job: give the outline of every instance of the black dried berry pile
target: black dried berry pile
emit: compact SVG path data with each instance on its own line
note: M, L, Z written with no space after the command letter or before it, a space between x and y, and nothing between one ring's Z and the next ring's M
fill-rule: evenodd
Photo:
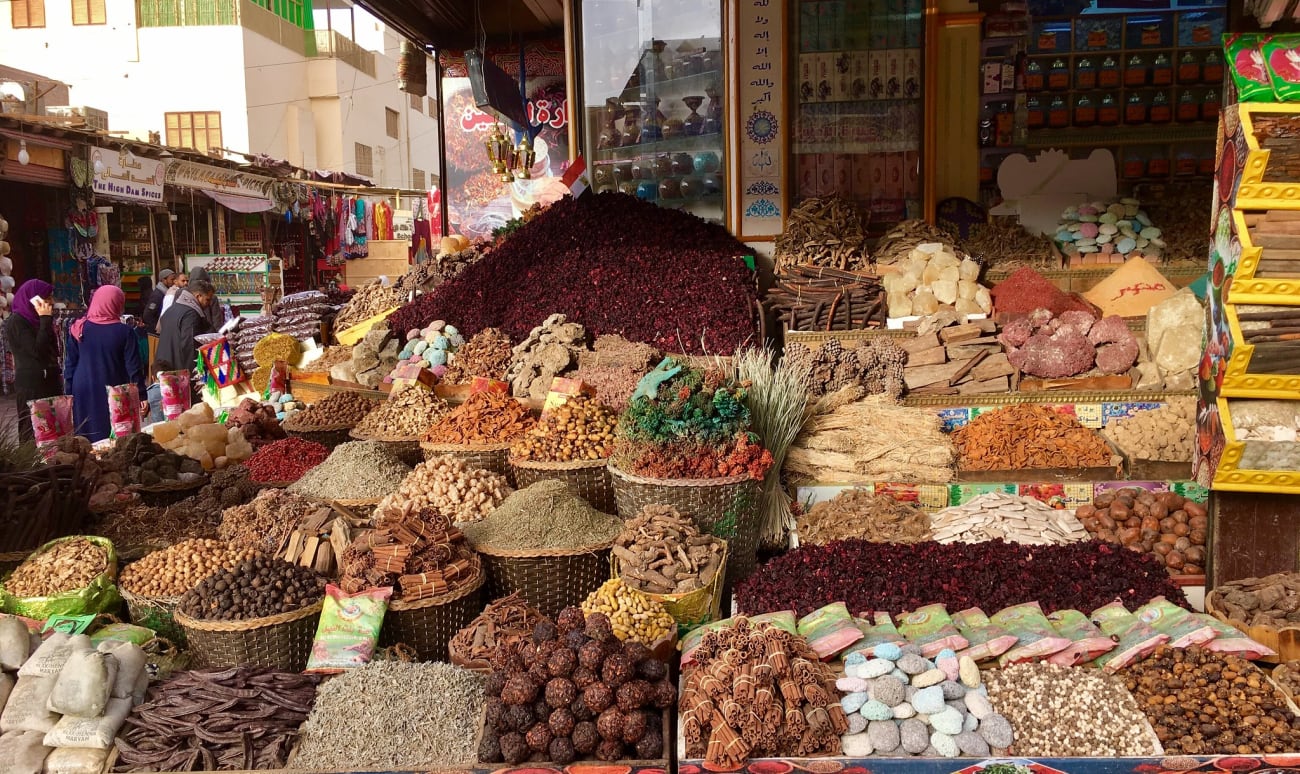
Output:
M544 620L535 627L531 638L497 652L487 684L486 728L478 751L481 763L537 761L565 765L580 759L610 761L664 757L663 711L675 704L676 692L666 663L653 657L641 643L618 641L606 616L597 612L586 617L580 609L571 607L562 611L555 622Z
M246 620L292 612L313 604L323 597L326 579L314 570L274 558L260 556L203 580L180 599L178 609L186 615L199 620Z

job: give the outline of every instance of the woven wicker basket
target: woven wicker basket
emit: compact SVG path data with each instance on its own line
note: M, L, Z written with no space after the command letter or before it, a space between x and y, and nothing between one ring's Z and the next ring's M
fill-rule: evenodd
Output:
M464 460L470 467L483 469L506 476L510 484L514 486L513 472L508 460L509 452L512 443L490 444L441 444L421 441L420 446L427 460L442 455L454 456Z
M677 594L660 594L642 591L645 595L659 602L677 623L679 636L683 636L691 630L703 624L719 619L725 573L720 571L715 573L706 585L693 591ZM620 559L611 554L612 577L621 578ZM721 567L726 567L727 559L727 543L723 542Z
M33 471L13 472L0 475L0 553L29 552L55 538L82 532L89 498L95 481L81 478L81 465L66 465L42 466Z
M592 507L604 513L614 514L616 506L607 460L597 460L562 462L547 462L516 460L509 461L514 476L513 481L517 487L524 488L541 480L557 480L565 482L575 494L588 502Z
M147 597L134 594L119 586L119 592L128 607L130 622L154 630L158 636L165 638L183 648L187 644L185 630L175 621L175 609L180 600L180 596L172 597Z
M566 607L579 605L609 577L610 542L598 545L569 549L543 549L517 550L499 549L483 545L473 546L484 559L488 575L488 597L495 600L518 591L527 603L546 616L553 617Z
M626 520L632 518L648 505L659 504L672 506L679 512L692 518L699 529L727 540L729 552L726 579L728 589L749 575L755 568L757 547L759 540L759 506L762 483L743 476L717 479L651 479L633 475L620 470L611 463L609 467L616 499L618 515Z
M349 432L352 440L367 441L373 441L381 444L404 463L413 467L425 459L418 436L400 437L390 437L368 434L354 429Z
M453 636L462 628L468 625L482 610L482 592L486 579L487 571L481 567L478 577L471 583L451 593L414 602L399 600L390 601L380 636L380 644L385 646L403 643L415 649L422 661L446 661L449 656L448 645Z
M196 667L223 668L242 666L261 666L300 671L306 668L323 603L319 602L296 611L244 621L195 620L178 610L174 613L175 621L184 629L193 663Z
M1219 589L1214 589L1207 593L1205 599L1205 611L1220 621L1234 627L1251 639L1275 651L1276 655L1258 657L1258 661L1267 663L1280 664L1300 659L1300 626L1290 625L1278 628L1266 625L1251 625L1244 621L1232 619L1225 609L1218 603Z
M345 424L299 429L293 422L293 417L281 425L288 436L318 443L330 450L350 440L350 433L353 426Z

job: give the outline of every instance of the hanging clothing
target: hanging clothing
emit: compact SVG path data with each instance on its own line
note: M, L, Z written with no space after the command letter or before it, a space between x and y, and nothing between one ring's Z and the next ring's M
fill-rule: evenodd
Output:
M394 237L393 220L393 211L390 205L386 201L382 201L375 206L374 211L374 225L373 238L383 240L392 240Z
M107 439L110 434L107 387L135 383L143 400L147 394L136 331L119 322L107 323L85 322L80 339L71 335L67 339L63 377L67 391L74 397L73 408L78 433L93 442Z

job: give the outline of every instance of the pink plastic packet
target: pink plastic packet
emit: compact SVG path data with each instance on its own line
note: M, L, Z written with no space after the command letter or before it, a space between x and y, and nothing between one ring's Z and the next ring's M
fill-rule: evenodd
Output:
M288 387L289 367L283 360L276 360L272 365L271 371L269 375L267 387L264 393L263 397L269 399L273 393L278 393L282 394L288 391Z
M1133 612L1140 620L1157 631L1170 636L1170 647L1181 649L1210 642L1218 636L1217 632L1203 621L1193 617L1190 612L1166 600L1163 596L1158 596Z
M1256 660L1263 657L1277 656L1276 651L1252 639L1234 627L1207 614L1195 613L1192 617L1203 622L1217 633L1217 637L1203 646L1206 650L1237 655L1248 660Z
M1092 660L1116 647L1116 643L1108 637L1082 612L1075 610L1059 610L1047 616L1057 633L1071 640L1070 646L1048 657L1049 663L1065 666L1076 666Z
M72 434L74 430L74 421L72 411L73 397L65 395L27 401L35 442L44 455L48 457L54 453L57 442L63 436Z
M1092 663L1108 673L1115 673L1127 665L1144 657L1169 640L1169 636L1156 631L1124 608L1120 602L1116 601L1092 612L1091 619L1108 636L1118 644L1115 649L1096 658Z
M875 624L871 624L870 614L863 612L861 616L854 619L855 624L864 636L851 646L844 655L855 652L859 652L869 659L874 657L875 648L885 644L892 644L901 647L907 643L906 638L901 635L891 616L888 612L876 612L874 616Z
M943 604L935 604L922 607L909 613L900 620L899 631L912 644L918 645L926 658L934 658L941 650L948 649L959 651L965 649L969 644L954 625Z
M863 638L863 633L857 627L843 602L837 602L825 606L798 620L797 633L806 639L814 652L823 660L828 660Z
M958 656L968 656L978 662L994 658L1004 653L1016 644L1018 638L1000 626L992 623L987 615L979 607L975 607L952 614L952 621L959 631L968 641L967 649L960 652Z
M1017 644L999 657L999 666L1041 660L1070 646L1071 640L1057 633L1036 601L1006 608L993 615L990 620L995 624L1003 627L1017 637Z
M115 439L127 436L141 431L142 421L138 386L132 384L107 387L110 428L110 437Z
M165 371L156 374L160 387L163 416L168 421L172 421L191 408L192 402L192 397L189 371Z

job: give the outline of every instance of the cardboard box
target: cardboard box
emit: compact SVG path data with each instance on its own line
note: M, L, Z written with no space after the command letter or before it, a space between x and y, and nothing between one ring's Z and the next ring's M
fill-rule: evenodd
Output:
M814 102L826 102L831 100L833 86L834 53L820 53L815 56L816 73Z
M851 77L849 98L856 101L866 99L869 93L869 54L865 51L855 51L851 53L850 67Z
M886 95L886 74L886 50L871 50L868 56L868 70L869 74L868 87L868 99L884 99Z
M908 151L903 154L904 176L904 196L908 199L916 199L922 196L921 186L920 151Z
M850 100L850 94L852 58L852 54L846 51L842 51L835 54L832 100L838 102Z
M818 14L819 8L819 3L813 2L802 2L799 7L799 51L804 52L813 52L818 50L819 18Z
M849 154L835 154L834 159L834 192L846 195L852 190L854 177L853 166L853 156Z
M816 65L815 54L805 54L800 55L797 62L798 74L798 94L800 103L814 102L816 78Z
M917 99L921 98L922 78L922 61L920 49L911 48L902 50L903 60L903 74L902 97L908 99Z
M871 156L866 154L854 154L853 159L853 171L852 198L859 200L865 200L869 198L872 190L871 173Z
M884 194L886 198L897 199L904 199L904 161L902 152L885 154L886 164L886 180Z
M818 155L805 153L796 155L797 190L800 196L821 196L818 174Z
M886 75L885 98L890 99L898 99L903 97L902 89L904 68L903 63L903 49L894 48L886 51Z

